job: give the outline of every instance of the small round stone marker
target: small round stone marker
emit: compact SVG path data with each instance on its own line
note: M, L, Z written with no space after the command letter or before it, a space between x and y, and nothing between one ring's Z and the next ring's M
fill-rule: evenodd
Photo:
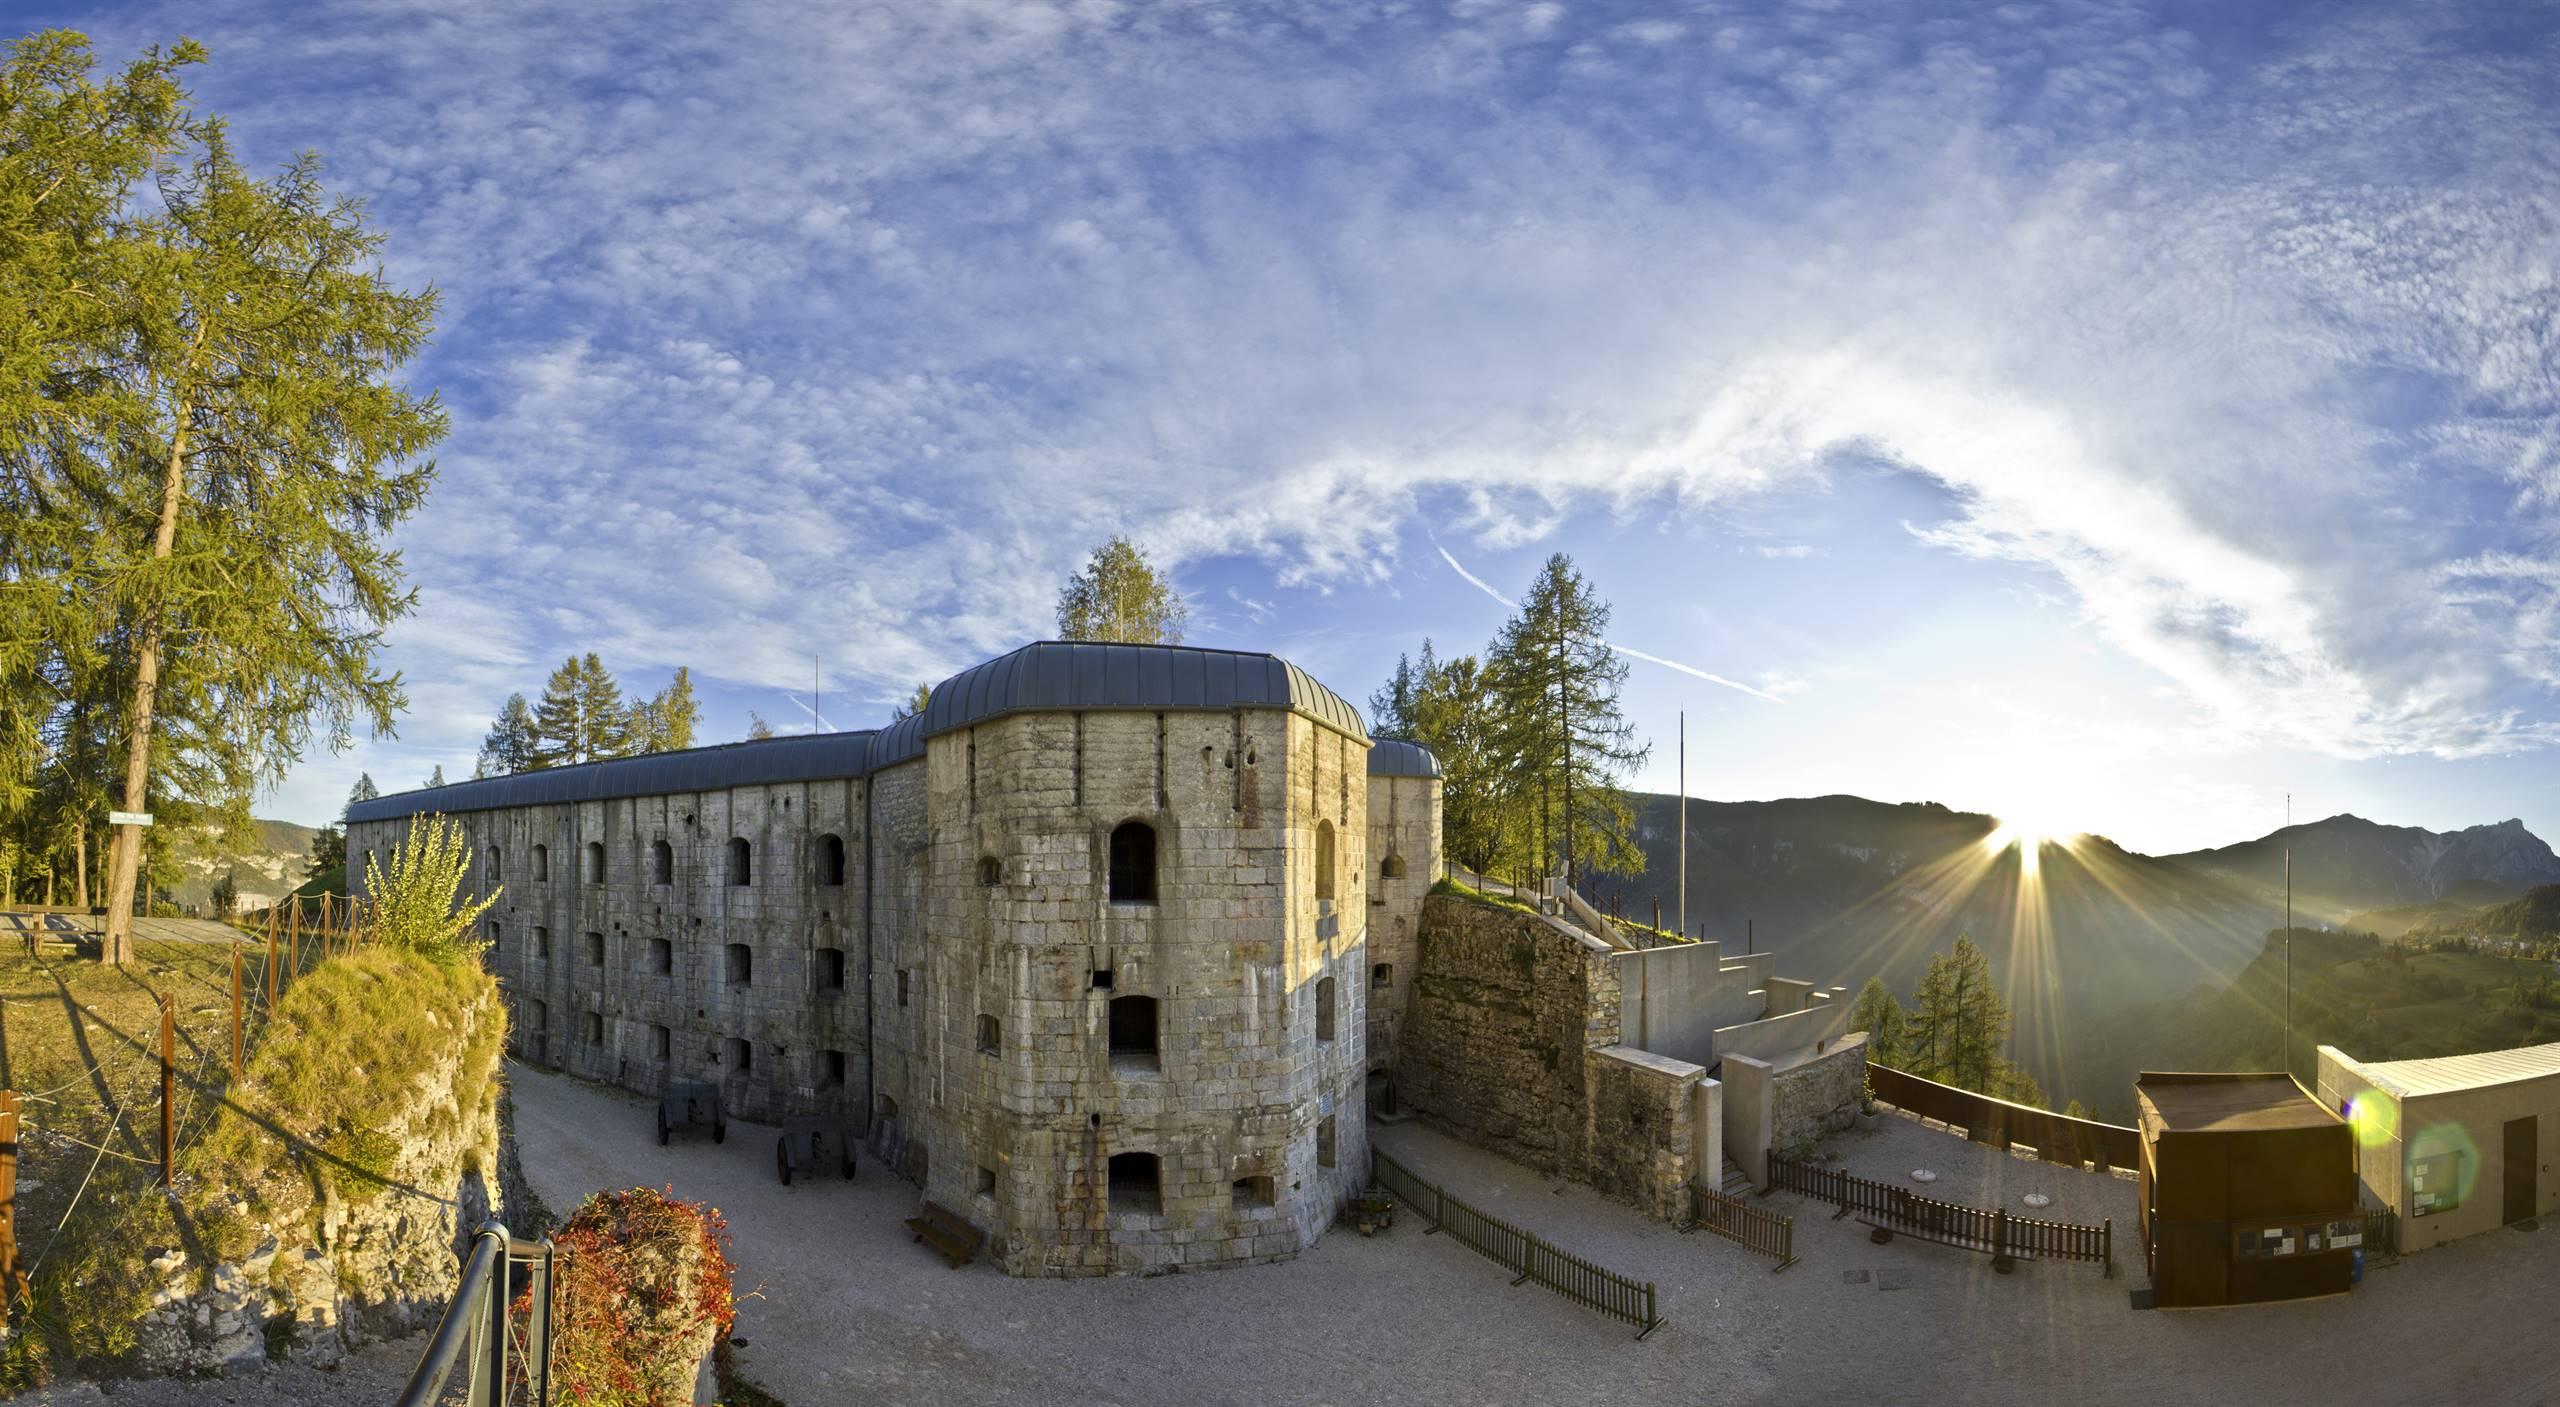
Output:
M1934 1171L1923 1168L1913 1170L1910 1175L1911 1179L1917 1183L1931 1183L1937 1180L1938 1176Z
M2043 1193L2028 1193L2022 1199L2025 1205L2032 1208L2043 1208L2051 1205L2052 1198Z

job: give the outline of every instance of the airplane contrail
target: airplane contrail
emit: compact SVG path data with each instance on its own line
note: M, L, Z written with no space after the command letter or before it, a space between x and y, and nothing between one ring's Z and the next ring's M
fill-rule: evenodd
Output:
M1741 692L1774 704L1784 705L1784 699L1753 686L1680 662L1641 651L1610 641L1610 647L1633 658L1675 670L1714 684ZM1518 610L1517 604L1463 566L1447 549L1434 542L1435 549L1443 559L1460 577L1507 608Z

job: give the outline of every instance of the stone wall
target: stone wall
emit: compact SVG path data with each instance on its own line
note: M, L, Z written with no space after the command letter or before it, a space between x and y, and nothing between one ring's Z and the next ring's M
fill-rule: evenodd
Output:
M1622 1046L1613 1046L1587 1053L1591 1132L1586 1180L1601 1192L1630 1202L1651 1215L1668 1220L1684 1220L1690 1212L1689 1182L1715 1171L1696 1166L1695 1091L1705 1077L1700 1066Z
M1866 1077L1867 1033L1855 1032L1838 1039L1819 1055L1774 1073L1770 1081L1770 1138L1772 1148L1783 1150L1850 1127L1860 1109Z
M1368 919L1368 1064L1371 1071L1390 1072L1397 1064L1403 1026L1414 988L1424 901L1440 874L1442 789L1437 778L1375 776L1368 778L1368 847L1372 859Z
M1620 997L1610 947L1575 929L1537 915L1436 894L1424 905L1415 986L1395 1074L1401 1101L1435 1125L1465 1140L1552 1173L1588 1180L1591 1130L1587 1051L1618 1044Z
M133 1367L143 1375L242 1373L274 1356L327 1368L358 1346L433 1328L458 1281L459 1253L479 1223L507 1212L499 1198L500 1137L497 1101L503 1004L494 989L483 985L481 998L419 1015L434 1031L432 1059L406 1086L366 1089L372 1129L387 1137L390 1154L377 1183L351 1190L329 1178L312 1179L291 1159L273 1187L239 1188L192 1171L187 1183L222 1188L181 1212L181 1245L154 1249L147 1264L160 1286L139 1326ZM254 1082L235 1097L255 1106L260 1090Z

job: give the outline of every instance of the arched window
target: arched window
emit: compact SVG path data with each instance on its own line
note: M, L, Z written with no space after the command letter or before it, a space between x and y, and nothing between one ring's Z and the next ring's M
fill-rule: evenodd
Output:
M1157 836L1153 827L1140 820L1121 823L1111 834L1109 844L1109 901L1115 903L1153 903L1156 899Z
M537 844L532 849L532 873L531 877L534 882L548 882L547 846Z
M486 851L486 875L489 882L495 884L502 879L502 853L498 846L492 845Z
M586 866L585 881L592 884L604 884L606 877L606 849L602 843L591 841L585 846Z
M1154 1215L1162 1212L1159 1156L1153 1153L1131 1152L1111 1155L1108 1165L1108 1198L1111 1211Z
M1316 1034L1319 1041L1330 1041L1335 1038L1336 1024L1336 986L1334 977L1324 977L1316 985Z
M653 843L653 883L661 885L672 884L672 847L668 841L660 839Z
M846 849L842 838L833 834L819 836L817 848L817 883L823 886L840 887L845 883Z
M1319 821L1315 838L1315 879L1316 897L1321 901L1331 901L1337 898L1335 851L1335 831L1330 821Z
M980 1014L977 1019L977 1048L982 1054L1001 1055L1001 1024L999 1018L990 1014Z
M727 882L733 886L745 886L751 884L751 844L746 839L734 837L727 844Z
M1001 883L1001 865L995 856L984 856L977 863L977 881L983 887L995 887Z
M1152 1070L1159 1068L1158 1003L1152 996L1128 995L1113 998L1109 1004L1109 1055L1115 1068Z

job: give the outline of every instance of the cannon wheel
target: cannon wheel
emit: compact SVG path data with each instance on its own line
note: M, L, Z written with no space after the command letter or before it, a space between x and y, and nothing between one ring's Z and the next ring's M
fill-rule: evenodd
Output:
M777 1168L781 1184L786 1187L790 1186L792 1181L792 1167L787 1136L777 1136L776 1151Z
M669 1143L670 1129L662 1102L656 1112L656 1128L657 1140L660 1146L665 1146Z

